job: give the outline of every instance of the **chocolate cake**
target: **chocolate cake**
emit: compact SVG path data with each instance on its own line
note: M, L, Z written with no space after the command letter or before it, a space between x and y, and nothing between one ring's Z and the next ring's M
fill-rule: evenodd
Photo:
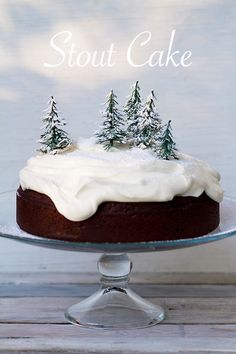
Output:
M77 242L136 242L162 240L170 240L194 237L206 234L215 229L219 223L219 204L207 196L206 193L202 193L200 197L186 197L176 196L172 201L162 202L143 202L135 203L127 202L123 203L119 202L105 202L100 205L96 213L92 216L84 221L74 222L67 219L59 213L51 199L46 195L30 190L23 191L21 187L17 190L17 222L21 229L31 234L49 238L65 240Z
M55 99L51 96L46 114L43 118L43 131L39 139L40 146L38 154L28 160L26 165L20 172L20 186L17 192L17 204L16 217L19 227L26 232L43 237L78 242L111 243L171 240L197 237L209 233L219 225L219 204L223 198L223 191L220 185L220 175L205 162L179 152L173 139L171 121L164 125L156 108L156 96L152 90L145 103L142 104L137 80L124 110L125 117L120 113L115 93L112 89L107 98L102 125L91 139L80 138L76 143L62 127L67 123L60 118Z
M59 154L43 153L29 159L26 166L20 171L20 186L17 192L17 222L21 229L29 233L43 237L78 242L134 242L181 239L202 236L214 230L219 224L219 204L224 196L220 184L220 175L205 162L183 154L168 159L158 158L150 151L136 148L115 148L110 151L104 150L103 146L90 139L83 139L74 150Z

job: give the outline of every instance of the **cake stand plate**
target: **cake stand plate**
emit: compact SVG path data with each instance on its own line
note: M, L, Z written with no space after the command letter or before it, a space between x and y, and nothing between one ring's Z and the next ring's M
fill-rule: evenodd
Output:
M42 247L71 251L82 252L96 252L103 253L98 262L98 269L101 275L101 285L99 290L86 299L66 310L65 315L66 319L73 324L88 327L108 329L122 329L141 328L154 325L162 321L165 316L164 310L160 306L152 304L135 293L128 286L129 278L129 274L132 268L132 263L126 253L161 251L190 247L215 241L230 237L236 234L236 200L229 198L225 198L221 204L221 222L218 228L209 234L194 238L182 239L178 240L128 243L89 243L71 242L44 238L28 234L20 230L15 221L15 192L5 193L0 195L0 207L1 211L0 222L0 236L21 242Z

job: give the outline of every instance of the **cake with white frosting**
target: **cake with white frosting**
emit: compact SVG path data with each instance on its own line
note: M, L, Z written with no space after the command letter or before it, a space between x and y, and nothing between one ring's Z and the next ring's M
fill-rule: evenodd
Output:
M114 148L108 152L99 144L95 144L94 139L83 139L78 142L77 148L62 154L40 154L29 159L26 166L20 171L20 187L17 193L17 221L19 226L27 232L44 237L81 242L132 242L166 240L196 237L206 234L215 229L219 224L219 204L224 196L220 183L220 175L206 163L190 156L178 153L178 159L165 160L155 157L150 151L137 148Z

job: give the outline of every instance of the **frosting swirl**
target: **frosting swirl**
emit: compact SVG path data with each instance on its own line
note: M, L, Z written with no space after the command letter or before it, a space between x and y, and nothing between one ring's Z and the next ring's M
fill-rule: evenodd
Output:
M205 162L180 153L179 160L159 160L148 151L135 148L131 149L114 149L107 153L101 145L95 145L93 139L85 139L80 142L76 151L54 155L38 155L29 159L26 166L20 172L20 184L23 189L30 189L47 195L54 203L59 213L72 221L82 221L93 215L101 203L105 201L130 202L155 202L170 201L176 196L199 196L205 191L208 196L219 203L223 197L223 191L220 185L220 175Z

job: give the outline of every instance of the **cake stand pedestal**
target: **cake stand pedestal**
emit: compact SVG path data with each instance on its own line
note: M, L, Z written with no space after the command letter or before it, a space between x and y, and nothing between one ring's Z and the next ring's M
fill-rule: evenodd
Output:
M6 193L0 196L0 208L2 211L0 218L0 236L33 245L49 248L71 251L84 252L96 252L103 253L98 262L98 269L101 275L101 285L99 290L86 299L66 310L65 315L66 319L73 324L88 327L108 329L130 329L148 327L156 324L162 321L165 316L164 311L160 306L152 304L135 293L128 286L129 278L129 274L132 268L132 263L126 253L139 252L148 252L170 250L194 246L219 240L232 236L236 234L236 200L225 198L221 205L221 222L219 227L211 233L201 237L175 240L132 243L86 243L72 242L43 238L28 234L20 230L15 221L15 193Z
M101 275L101 285L99 290L85 300L77 304L72 306L65 312L65 316L68 321L74 324L90 327L94 327L114 329L118 329L139 328L151 326L160 322L165 318L164 311L160 306L157 306L144 299L131 290L128 285L130 272L132 267L132 263L126 253L114 254L103 254L98 261L98 269Z

